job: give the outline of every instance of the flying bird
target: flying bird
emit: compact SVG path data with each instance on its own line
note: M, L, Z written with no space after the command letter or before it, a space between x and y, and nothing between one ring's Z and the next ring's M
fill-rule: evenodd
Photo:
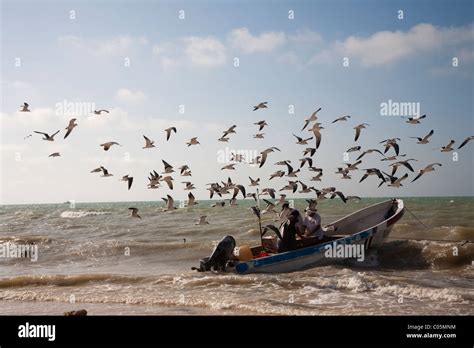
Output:
M165 201L166 205L163 211L169 211L177 209L178 208L174 207L174 199L169 195L167 195L167 198L161 198Z
M260 153L261 157L259 168L261 168L264 164L268 155L270 152L274 152L275 150L280 151L278 148L274 147L271 147L264 150Z
M197 140L197 137L194 137L190 139L189 142L187 142L188 147L192 145L196 145L201 143Z
M23 102L25 103L21 106L19 107L23 108L18 111L22 112L30 112L29 108L29 104L27 102Z
M462 143L458 148L459 149L466 145L469 141L474 139L474 136L468 136Z
M59 152L55 152L51 154L47 157L59 157L60 155L60 153Z
M203 216L199 216L201 217L196 221L195 225L205 225L210 224L208 223L210 222L206 221L206 217L208 216L204 215Z
M442 164L440 163L433 163L426 166L422 169L419 170L417 176L411 181L413 182L417 180L419 178L426 173L433 171L435 171L435 166L442 166Z
M375 175L385 182L385 178L379 169L375 168L367 168L369 169L364 169L366 172L362 177L359 182L360 183L365 180L368 176Z
M413 124L419 124L421 119L427 118L426 117L426 115L421 115L423 116L408 117L408 121L407 119L406 123Z
M258 139L262 139L264 138L264 134L266 133L258 133L254 135L253 138Z
M108 110L102 109L100 110L95 110L92 112L90 113L94 113L96 115L101 115L102 112L104 112L108 114L109 112Z
M441 152L449 152L455 150L451 147L454 145L455 141L453 140L451 140L449 144L445 146L441 147Z
M167 134L166 138L167 142L170 138L172 130L176 135L177 131L176 127L171 127L166 129L165 130Z
M144 135L143 134L143 138L144 138L146 143L144 147L141 147L144 149L151 148L155 147L154 142L154 141L149 139L149 138Z
M418 161L415 159L407 159L407 160L395 162L389 165L392 167L392 171L391 175L393 176L396 172L398 168L398 167L403 166L405 167L412 172L414 172L414 170L412 166L410 165L409 161Z
M305 139L304 139L293 134L294 136L295 137L296 137L298 141L297 140L296 144L303 145L307 145L307 141L311 140L312 139L314 138L312 137Z
M354 141L357 141L359 139L361 132L361 130L367 128L365 127L370 125L366 123L361 123L363 124L360 124L355 127L354 126L355 132L355 136Z
M335 123L339 121L346 121L350 118L352 117L348 115L346 115L341 117L340 117L334 120L332 123Z
M44 138L42 138L43 140L50 141L54 141L54 136L60 132L60 130L58 130L58 131L51 135L51 136L48 134L43 132L35 131L34 131L35 133L44 135Z
M72 118L69 122L68 126L65 128L67 131L64 137L65 140L68 136L77 125L75 122L76 120L76 118Z
M129 191L131 187L133 182L133 177L128 176L130 175L126 175L122 177L121 181L126 181L128 185L128 189Z
M259 127L259 131L263 131L262 130L265 126L269 126L268 125L265 120L260 121L253 124L255 125L258 125Z
M384 157L384 155L380 150L376 149L369 149L364 151L363 150L362 154L357 157L356 160L359 160L367 154L369 154L375 152L379 153L380 154Z
M100 167L103 173L104 174L100 176L102 177L109 177L114 175L112 174L110 174L106 168L102 166Z
M317 114L321 109L322 108L318 108L317 110L310 115L310 117L305 119L305 123L302 129L300 130L302 131L312 122L316 121L318 117L317 118Z
M109 150L111 146L116 145L121 146L123 146L118 143L113 141L112 142L108 142L98 145L103 147L104 151L108 151Z
M434 130L431 130L428 134L423 137L409 137L411 138L418 139L417 144L425 144L429 143L429 138L434 134Z
M257 105L255 106L254 107L253 111L255 111L259 109L268 108L267 106L268 102L262 102Z
M362 146L356 146L352 147L345 151L348 153L353 152L360 151L361 147Z
M257 180L252 179L249 175L250 182L251 182L250 186L258 186L260 181L260 178L255 179Z

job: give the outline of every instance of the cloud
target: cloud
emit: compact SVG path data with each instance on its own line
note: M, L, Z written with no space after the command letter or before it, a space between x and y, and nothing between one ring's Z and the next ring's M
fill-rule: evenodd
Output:
M242 51L247 54L259 52L270 52L281 46L286 43L287 39L286 35L282 32L265 32L257 36L252 35L246 27L232 30L229 36L229 41L231 46Z
M120 89L116 92L115 99L121 102L132 103L136 103L144 101L146 98L145 94L142 91L138 90L134 92L128 89L124 88Z
M302 44L315 44L320 43L323 41L321 36L319 33L309 30L305 30L303 31L299 31L294 34L290 35L288 35L288 40L293 43Z
M310 62L327 62L345 57L354 58L360 61L363 66L378 66L392 64L408 57L446 47L474 42L474 25L462 27L437 27L426 23L422 23L412 27L407 31L383 31L377 32L367 37L354 36L350 36L343 41L337 41L329 48L319 53L312 58Z
M224 45L218 40L212 37L201 38L199 37L189 37L184 39L186 46L184 50L188 58L192 64L199 66L210 67L219 66L224 64L226 60L226 49Z
M102 39L91 39L70 35L58 37L59 44L70 48L80 50L84 52L88 52L93 55L100 56L112 56L126 53L138 47L148 45L148 39L143 36L136 37L128 35L120 35L112 38Z

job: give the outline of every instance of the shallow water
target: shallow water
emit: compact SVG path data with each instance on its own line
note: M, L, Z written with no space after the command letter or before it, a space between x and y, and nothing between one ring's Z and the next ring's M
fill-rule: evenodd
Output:
M362 314L473 314L474 286L473 266L474 244L395 240L395 238L474 240L474 198L456 197L451 198L404 198L405 204L429 229L424 227L407 211L391 232L392 241L369 253L364 262L341 261L330 265L284 274L236 275L232 274L196 273L189 269L197 265L199 259L212 251L213 243L228 234L233 235L239 245L259 243L256 220L249 210L254 200L240 201L238 207L210 208L211 201L201 201L197 207L180 209L170 212L161 212L162 203L153 202L76 204L74 210L67 205L13 205L0 207L0 243L28 244L33 243L38 246L38 261L32 262L26 258L0 258L0 314L60 314L65 310L85 308L92 314L290 314L313 315ZM323 201L318 205L324 224L383 199L366 198L359 202ZM142 220L129 218L129 206L139 207ZM195 227L194 222L200 215L207 215L210 225ZM305 200L295 200L296 207L302 209L305 205ZM270 221L274 216L265 216L265 221Z

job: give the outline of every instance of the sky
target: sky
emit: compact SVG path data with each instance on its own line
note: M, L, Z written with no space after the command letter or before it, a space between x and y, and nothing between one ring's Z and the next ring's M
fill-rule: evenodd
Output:
M371 196L472 196L474 192L473 164L473 141L457 151L458 144L473 134L474 58L474 6L472 1L203 1L21 1L1 0L0 204L113 201L160 200L168 194L183 200L187 194L182 183L190 178L196 187L194 196L207 200L206 184L232 178L233 182L249 185L248 176L261 178L260 189L267 187L282 188L290 178L268 180L270 173L287 168L273 165L276 161L289 159L296 169L306 146L296 145L294 135L309 137L311 133L301 129L306 118L319 107L318 120L323 125L321 145L313 158L315 166L325 169L322 182L310 182L311 173L304 167L297 179L316 188L334 186L347 195ZM344 151L353 146L382 149L381 140L399 137L400 152L419 161L410 162L416 170L437 161L443 165L411 184L416 173L410 173L402 188L377 187L379 180L372 176L359 184L363 171L352 171L352 180L342 180L334 171L345 164ZM153 170L163 172L162 159L174 166L190 165L192 177L173 175L175 188L147 189L147 174ZM222 154L234 151L252 155L273 145L282 151L271 153L262 169L239 162L234 171L223 170ZM407 124L400 115L382 115L381 103L415 103L427 117L416 125ZM359 168L389 169L377 152L365 156ZM228 144L217 141L223 131L233 125L238 125ZM254 123L262 120L267 122L264 139L253 139L258 130ZM54 142L43 141L34 131L52 133L61 129ZM418 145L413 137L422 137L432 129L434 134L428 145ZM115 176L104 178L90 170L104 165ZM127 174L136 178L131 191L118 179ZM368 123L359 140L354 142L354 127L361 123ZM73 116L78 125L65 140L64 129ZM456 141L454 152L442 153L438 150L452 139ZM117 140L121 145L104 152L99 144ZM164 128L176 126L179 131L166 142ZM144 150L143 134L154 140L156 148ZM89 112L94 109L107 109L111 113L98 116ZM31 113L19 112L22 102L29 102ZM196 135L201 144L189 147L185 143ZM342 115L352 116L347 122L330 123ZM268 101L268 108L254 111L252 106ZM355 162L358 152L349 154L349 162ZM296 194L292 197L311 197L315 194ZM47 157L54 152L60 152L60 158Z

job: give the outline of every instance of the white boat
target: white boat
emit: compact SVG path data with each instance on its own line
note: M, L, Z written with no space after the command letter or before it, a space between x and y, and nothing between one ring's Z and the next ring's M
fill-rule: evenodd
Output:
M311 266L315 266L327 263L329 259L326 252L329 248L340 248L347 245L363 245L364 251L377 246L383 244L389 235L393 226L404 215L404 202L400 199L391 199L359 210L326 226L325 238L322 243L310 238L299 241L298 249L281 253L276 253L276 238L267 236L262 238L262 245L250 248L252 256L247 261L231 261L227 263L226 271L242 274L251 273L278 273L296 271ZM205 258L200 262L205 262L210 258Z

